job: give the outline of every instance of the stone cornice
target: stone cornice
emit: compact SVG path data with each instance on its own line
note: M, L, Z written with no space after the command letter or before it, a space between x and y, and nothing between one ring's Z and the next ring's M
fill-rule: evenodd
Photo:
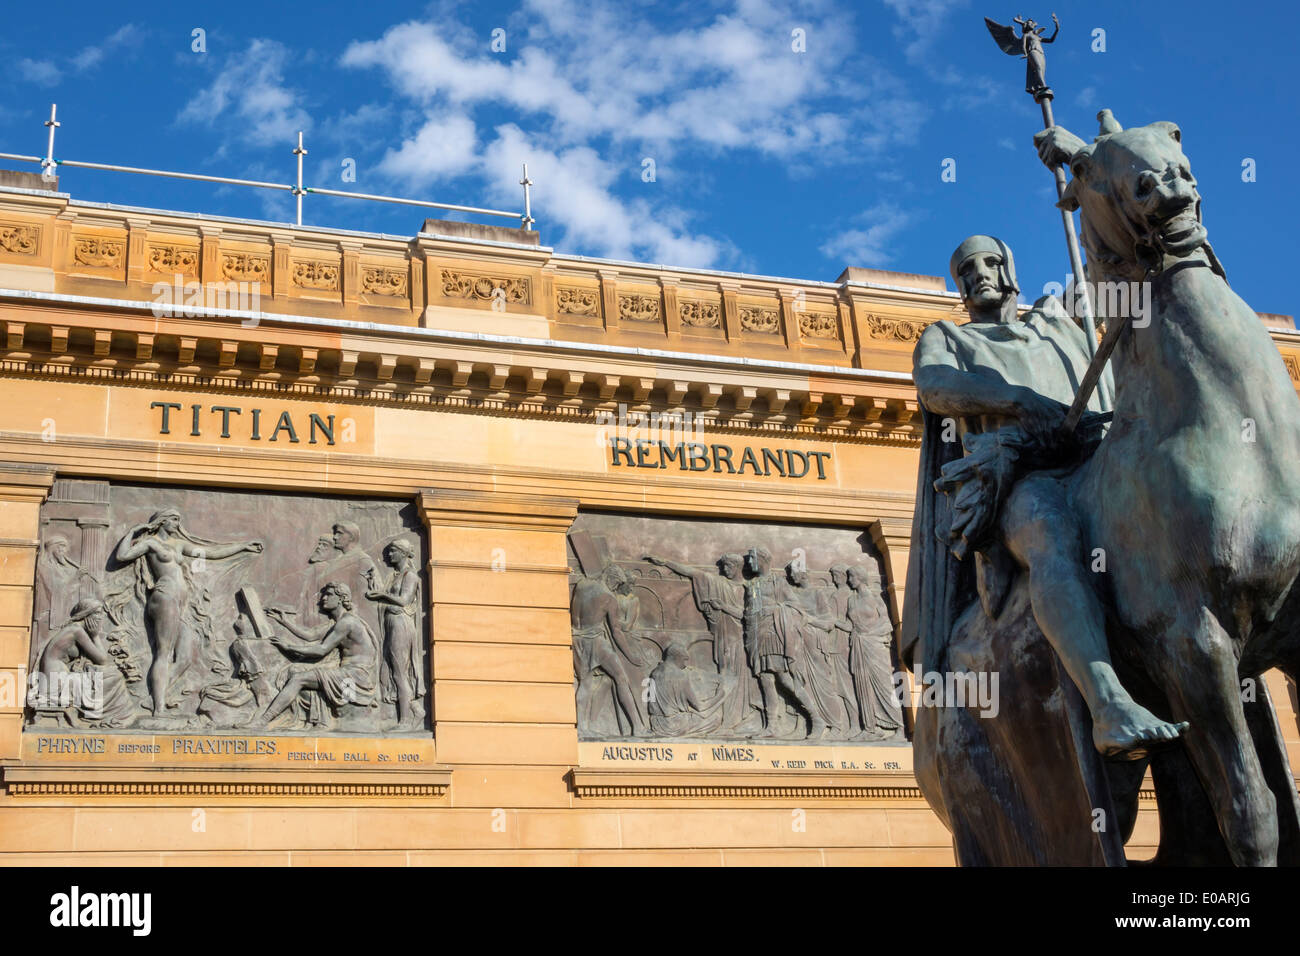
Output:
M823 799L877 800L925 805L923 796L912 773L889 773L831 772L810 774L801 772L720 772L629 769L619 770L576 768L569 773L571 791L580 799L639 798L711 798L760 800Z
M842 310L852 303L847 284L564 255L550 248L476 237L422 232L405 237L76 201L65 196L0 189L0 229L37 230L39 242L0 250L0 271L29 273L22 288L132 300L151 298L152 288L179 276L182 284L198 282L206 295L227 281L256 281L266 313L288 315L303 311L397 327L420 326L545 335L556 340L661 346L669 350L849 367L882 367L863 360L862 338L879 337L878 354L899 353L885 368L907 366L911 345L852 322ZM694 307L701 296L711 306L727 300L720 321L682 323L681 309ZM743 328L741 312L777 308L782 314L775 328ZM950 307L937 290L914 289L924 320ZM812 313L844 316L843 320L806 326L791 316L806 309ZM601 293L573 310L575 292L584 298L593 287ZM302 259L313 259L311 275L302 274ZM200 248L201 267L193 268L194 249ZM855 296L873 286L858 281ZM118 246L130 242L130 253L119 255Z
M231 312L192 318L156 317L146 303L12 292L0 294L4 324L0 369L4 374L180 388L266 392L417 407L470 408L488 413L593 418L602 411L690 411L711 428L744 430L765 429L843 438L907 443L915 440L917 406L907 374L633 348L354 323L336 320Z
M418 798L441 801L451 786L451 769L394 770L390 771L331 769L328 776L312 771L226 767L203 768L150 765L113 767L90 764L50 764L40 765L11 763L1 766L3 791L12 798L103 797L236 797L259 796L285 798L322 797L351 800Z

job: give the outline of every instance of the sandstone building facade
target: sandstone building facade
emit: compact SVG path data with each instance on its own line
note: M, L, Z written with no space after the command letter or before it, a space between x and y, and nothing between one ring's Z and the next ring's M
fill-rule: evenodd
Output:
M961 315L959 299L937 278L852 268L830 283L582 258L539 245L537 234L430 221L412 238L92 204L13 178L0 192L0 852L7 863L951 863L949 836L915 788L907 735L867 726L868 688L846 634L827 624L813 704L779 696L780 726L758 737L777 677L766 683L738 651L725 664L721 641L748 640L747 624L723 625L726 585L708 582L720 557L753 553L806 570L807 618L845 619L850 599L832 567L861 567L861 587L896 629L908 556L920 429L910 353L925 324ZM1264 316L1295 380L1300 381L1300 335L1280 318ZM60 676L106 674L92 701L58 696ZM1288 741L1298 743L1293 688L1273 687ZM1155 848L1154 810L1140 819L1130 854ZM742 597L734 620L757 621L765 605ZM835 711L826 734L806 740L807 721ZM609 639L615 622L629 649Z

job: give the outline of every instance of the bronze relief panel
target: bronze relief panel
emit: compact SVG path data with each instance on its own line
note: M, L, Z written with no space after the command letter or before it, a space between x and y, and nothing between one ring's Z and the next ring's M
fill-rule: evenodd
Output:
M586 740L650 738L675 740L880 741L904 739L891 618L884 600L879 561L867 533L855 529L583 512L569 534L572 636L579 737Z
M388 500L137 485L87 479L58 479L42 510L27 702L28 724L34 728L332 734L428 732L428 681L424 534L412 503Z

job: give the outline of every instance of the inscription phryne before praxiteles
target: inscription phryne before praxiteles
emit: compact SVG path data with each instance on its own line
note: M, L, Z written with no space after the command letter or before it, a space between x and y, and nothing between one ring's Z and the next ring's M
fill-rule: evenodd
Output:
M767 739L791 741L878 741L903 739L903 721L892 655L893 629L874 556L863 552L856 533L834 529L799 529L582 514L570 535L571 617L579 734L582 739ZM774 562L778 552L790 558L782 567Z
M245 730L261 732L361 733L419 731L427 725L421 534L409 503L121 485L95 480L59 479L42 511L27 699L28 724L34 729L166 731Z

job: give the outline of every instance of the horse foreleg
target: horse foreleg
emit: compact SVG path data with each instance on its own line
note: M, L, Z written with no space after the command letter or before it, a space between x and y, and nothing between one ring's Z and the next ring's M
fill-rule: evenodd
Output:
M1202 607L1195 618L1174 623L1147 651L1156 655L1154 668L1168 694L1175 719L1190 722L1184 737L1187 753L1206 792L1233 862L1239 866L1275 866L1278 847L1277 805L1261 768L1244 712L1235 656L1229 636L1209 609Z

